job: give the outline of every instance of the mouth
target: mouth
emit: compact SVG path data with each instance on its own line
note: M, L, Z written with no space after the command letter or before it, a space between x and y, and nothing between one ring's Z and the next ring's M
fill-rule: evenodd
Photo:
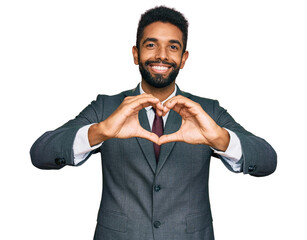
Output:
M169 72L172 67L173 66L161 64L150 64L148 65L152 72L158 74L165 74Z

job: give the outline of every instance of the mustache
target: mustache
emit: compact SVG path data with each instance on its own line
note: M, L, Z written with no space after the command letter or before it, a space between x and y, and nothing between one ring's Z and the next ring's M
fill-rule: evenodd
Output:
M161 63L167 65L169 65L175 69L177 68L177 64L176 63L172 63L165 61L153 61L147 60L146 62L145 60L145 65L148 66L150 64L154 64L155 63L160 64Z

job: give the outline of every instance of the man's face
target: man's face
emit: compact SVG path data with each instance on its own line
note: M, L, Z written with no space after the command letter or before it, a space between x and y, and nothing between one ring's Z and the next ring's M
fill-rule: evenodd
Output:
M142 76L142 79L155 88L162 88L167 86L174 82L178 74L179 70L183 68L186 60L188 56L188 52L183 53L182 31L174 25L169 23L155 22L146 27L144 30L143 36L140 41L139 50L135 47L133 48L134 62L139 65L140 72Z

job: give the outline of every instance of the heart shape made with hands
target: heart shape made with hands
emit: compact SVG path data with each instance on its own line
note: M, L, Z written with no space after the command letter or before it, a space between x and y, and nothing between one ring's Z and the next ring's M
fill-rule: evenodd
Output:
M163 105L159 102L154 105L156 112L159 116L165 116L171 109L178 113L182 118L182 122L179 130L173 133L166 135L165 134L160 137L157 136L153 138L155 143L161 145L170 142L174 142L179 141L188 143L193 144L203 144L210 145L213 143L209 140L215 138L217 130L221 129L215 122L203 109L199 104L187 98L180 95L177 95L164 103Z
M201 119L199 116L204 113L205 113L198 103L194 102L191 100L182 96L176 96L165 102L163 106L163 110L157 115L164 116L172 109L181 116L182 120L180 128L175 132L167 135L163 134L163 135L159 137L158 144L161 145L170 142L177 142L179 141L194 144L203 144L207 143L205 136L204 125L203 127L200 121Z
M179 141L194 144L203 144L211 146L217 149L226 149L229 142L229 135L226 130L218 126L215 122L203 109L201 105L183 96L178 95L168 100L163 104L156 98L149 94L141 94L141 95L126 97L119 107L104 121L102 123L103 134L99 134L105 137L98 140L106 140L110 138L124 138L138 137L147 139L159 145L171 142ZM140 125L138 115L140 110L149 106L154 107L158 116L165 116L171 109L178 113L182 118L182 122L179 130L173 133L159 137L155 134L146 130Z

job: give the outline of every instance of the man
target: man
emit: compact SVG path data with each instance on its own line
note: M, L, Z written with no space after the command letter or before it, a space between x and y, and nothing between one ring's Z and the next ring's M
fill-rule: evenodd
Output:
M188 22L180 12L164 7L158 7L149 10L142 15L138 26L136 46L133 47L134 62L139 65L142 81L136 88L113 96L100 95L74 119L54 131L47 132L38 139L31 148L32 163L38 168L47 169L59 169L67 165L80 165L86 161L92 153L100 152L102 157L103 181L103 192L94 239L113 240L117 239L142 240L210 240L214 239L211 213L208 192L209 165L211 156L218 156L231 171L258 176L268 175L275 171L277 160L276 153L267 142L243 129L216 101L195 96L180 90L175 81L178 71L183 68L188 57L186 49L188 26Z

